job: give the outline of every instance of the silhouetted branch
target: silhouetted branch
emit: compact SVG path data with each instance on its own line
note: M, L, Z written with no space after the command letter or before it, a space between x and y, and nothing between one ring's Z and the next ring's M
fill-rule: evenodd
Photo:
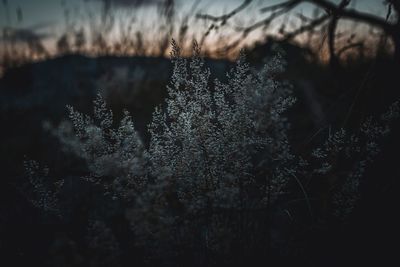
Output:
M329 56L330 64L333 68L337 67L339 63L337 57L336 59L335 50L335 37L338 21L340 18L340 12L342 12L348 5L351 1L352 0L342 0L339 5L337 10L332 12L330 22L328 28L328 44Z
M215 16L207 14L197 14L196 17L202 19L207 19L216 22L221 22L221 25L224 25L228 19L229 19L234 16L238 13L246 8L252 1L253 0L245 0L242 4L227 14L220 16Z
M281 9L285 9L287 10L292 8L299 4L302 1L300 0L291 0L293 1L289 1L273 5L262 8L260 10L261 13L271 12L275 12L277 10Z
M388 11L388 15L390 16L392 7L399 15L400 11L400 1L396 0L387 0L386 2L388 3L388 7L390 11Z
M358 43L351 43L345 46L338 50L337 54L337 58L338 57L340 58L343 53L350 49L355 48L363 48L364 46L365 45L361 42L356 42Z
M283 39L286 41L290 40L303 33L313 29L318 26L325 22L329 17L329 15L325 15L313 20L313 21L306 25L304 25L291 32L285 33L285 34Z
M327 29L328 46L331 64L335 64L335 39L337 38L336 29L340 19L347 19L364 23L381 29L393 39L395 50L395 58L400 59L400 20L398 15L395 21L390 21L389 18L392 14L392 10L395 10L397 15L400 14L400 1L396 0L387 0L388 10L385 19L375 15L357 10L346 8L352 0L342 0L338 5L328 0L288 0L280 3L261 8L260 13L271 12L267 17L249 26L234 27L237 31L243 31L243 37L247 36L252 31L261 27L267 27L278 17L289 12L298 5L304 3L310 3L317 7L325 10L326 14L313 20L303 16L298 17L303 21L311 21L311 22L289 32L284 34L283 39L287 40L291 39L304 32L310 31L324 23L328 19L330 19ZM226 15L219 16L215 16L204 14L198 14L196 18L209 19L215 22L221 21L221 25L226 24L226 21L248 6L252 0L245 0L241 5Z
M296 6L298 4L294 4L292 5L287 5L283 8L276 11L269 16L267 18L252 25L247 27L236 27L236 30L241 31L243 31L245 35L258 28L263 26L264 27L268 27L274 19L275 19L284 14L288 12ZM297 2L299 1L294 1Z

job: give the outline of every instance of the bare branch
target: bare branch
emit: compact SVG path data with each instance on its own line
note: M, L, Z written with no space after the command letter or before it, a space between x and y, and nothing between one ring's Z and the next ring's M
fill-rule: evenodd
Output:
M278 11L276 11L266 18L265 19L255 23L250 26L246 27L236 27L236 30L241 31L243 31L246 36L249 32L250 32L260 27L268 27L271 23L273 20L286 13L293 9L298 3L301 3L297 0L293 1L290 1L290 5L285 5L279 9L274 9Z
M347 50L355 48L360 48L360 49L364 47L364 44L362 42L359 42L355 43L351 43L343 47L337 52L337 56L340 57L341 57L341 55L347 51Z
M284 40L286 41L290 40L303 33L307 31L311 30L324 23L329 17L329 15L324 15L320 17L316 19L315 19L310 23L299 28L291 32L285 34Z
M387 0L386 2L388 3L390 8L393 8L399 15L400 13L400 1L396 0Z
M247 31L253 30L261 26L270 23L275 18L277 17L276 13L281 14L285 11L289 11L301 3L308 2L326 10L330 14L334 13L340 17L355 20L373 25L378 27L391 34L393 34L394 26L386 21L386 20L374 15L368 13L357 11L353 9L346 9L348 0L342 1L342 4L337 5L327 0L289 0L281 3L260 9L260 13L272 12L272 19L267 18L247 28ZM213 21L221 21L226 22L226 20L237 14L237 13L245 8L250 4L251 0L245 1L238 7L226 15L219 16L215 16L204 14L198 14L197 18L209 19ZM387 0L395 8L400 8L399 0Z
M335 13L341 17L360 21L381 28L385 31L391 33L393 30L393 25L390 24L383 19L377 16L371 14L358 11L351 9L347 9L343 8L339 5L336 5L328 1L324 0L303 0L303 2L308 2L325 9L331 12Z
M277 4L265 7L260 9L260 13L273 12L277 11L275 10L286 9L290 9L295 6L299 4L302 0L289 0L291 1L287 1Z
M237 26L235 29L243 32L243 37L247 36L252 31L261 27L268 27L277 18L286 13L288 13L297 6L304 3L309 3L320 9L325 10L326 14L318 18L310 19L304 16L299 16L299 19L305 22L309 21L309 23L298 28L288 33L284 34L284 40L289 40L304 32L313 30L317 27L323 24L326 20L331 19L326 29L327 31L328 44L331 63L335 60L335 49L334 44L336 36L336 29L340 19L347 19L367 24L381 29L393 39L395 47L395 58L400 58L400 0L386 0L388 7L387 16L384 18L368 13L353 9L347 8L351 0L342 0L337 4L329 0L287 0L280 3L265 7L260 9L260 13L266 13L270 12L267 17L249 26ZM226 15L219 16L215 16L204 14L198 14L197 18L209 19L215 22L220 22L221 26L226 24L227 20L231 18L250 4L251 0L245 0L242 4ZM394 21L390 21L389 18L394 9L398 18Z
M220 16L215 16L207 14L198 14L197 13L196 18L203 19L207 19L216 22L221 22L221 25L225 24L227 20L234 16L241 11L247 7L253 1L251 0L244 0L244 2L239 6L230 12L224 15Z
M332 67L336 67L339 63L337 57L336 59L335 50L335 45L336 31L338 23L338 21L341 15L339 14L343 12L343 11L349 4L352 0L342 0L339 5L337 10L335 10L331 12L331 17L330 22L328 28L328 41L329 55L330 63Z

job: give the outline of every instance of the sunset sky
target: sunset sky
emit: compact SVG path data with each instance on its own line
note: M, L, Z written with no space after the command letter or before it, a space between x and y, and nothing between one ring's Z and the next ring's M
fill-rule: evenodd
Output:
M148 33L152 31L159 31L154 26L160 23L160 15L157 8L163 0L0 0L0 28L22 29L21 34L27 36L33 35L37 36L48 46L54 46L54 42L65 32L68 26L76 28L83 27L89 23L89 14L99 20L104 6L108 6L117 14L117 18L123 21L126 16L126 23L130 24L130 20L134 19L136 23L132 27ZM174 14L177 21L185 15L193 6L197 7L195 13L205 13L215 15L220 15L228 12L241 4L244 0L175 0L175 9ZM281 2L284 0L254 0L250 6L237 15L234 19L236 24L241 23L245 25L249 25L264 17L258 12L260 8ZM354 8L361 11L371 13L380 16L385 16L386 10L382 0L353 0L349 8ZM311 15L314 8L311 4L300 4L293 12ZM198 25L190 24L192 32L198 29ZM202 32L208 26L203 26ZM5 39L0 36L0 42ZM279 25L279 18L275 23ZM331 0L334 2L339 2L339 0ZM224 34L228 34L227 30ZM158 33L154 32L153 35Z
M142 8L148 6L154 5L164 0L1 0L3 4L0 7L1 12L0 17L0 26L7 26L7 16L4 3L8 3L11 22L16 24L17 20L16 11L19 7L23 14L23 25L28 26L40 23L48 23L53 25L63 23L65 10L67 9L71 12L79 12L86 6L92 8L99 8L101 2L105 1L116 2L115 6L119 6L123 8L131 7ZM200 10L206 10L210 13L218 14L225 10L229 10L240 4L244 0L202 0L197 8ZM383 0L359 0L354 1L357 9L376 14L383 15L385 11L383 3ZM176 5L178 10L192 5L197 0L175 0ZM260 6L266 6L280 2L283 0L258 0L253 4ZM303 6L303 8L308 9Z

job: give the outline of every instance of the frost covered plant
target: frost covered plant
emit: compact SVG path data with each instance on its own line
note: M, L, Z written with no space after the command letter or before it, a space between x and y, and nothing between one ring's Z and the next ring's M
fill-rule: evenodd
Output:
M400 115L399 111L400 107L400 102L396 100L389 108L378 120L370 117L361 125L360 132L357 138L353 135L351 138L354 152L359 154L358 159L355 163L342 184L341 189L336 192L333 197L333 203L335 207L335 215L342 219L344 219L352 212L359 197L359 188L366 169L367 165L374 161L375 158L380 151L380 144L383 138L390 133L390 125L393 121L398 119Z
M54 181L52 184L49 175L49 170L47 167L41 168L37 162L33 160L25 160L24 165L25 171L25 175L28 179L30 185L28 190L25 193L30 201L35 207L39 209L59 216L60 212L58 197L59 191L63 184L63 180Z
M296 171L295 157L291 153L287 135L289 124L283 114L294 102L289 85L279 81L276 77L284 70L285 63L281 55L276 55L260 70L251 69L242 53L235 66L227 75L227 81L210 81L210 72L200 55L200 49L195 42L193 48L194 56L190 59L181 57L179 48L173 40L172 51L173 73L164 105L157 107L148 129L151 138L147 150L135 129L131 118L127 112L118 126L113 120L113 115L99 94L94 102L93 118L68 107L70 123L64 123L53 131L64 146L85 160L90 171L89 180L103 184L108 192L135 201L131 215L135 230L144 233L163 232L158 227L181 227L191 232L198 222L201 226L200 235L206 244L214 244L219 232L211 229L213 225L220 225L222 219L214 214L228 210L236 214L252 207L263 208L284 192L286 183Z
M360 186L368 164L372 163L380 151L380 144L383 138L390 133L390 124L399 117L399 110L400 104L398 100L389 107L389 110L378 119L371 117L367 118L362 124L358 132L350 134L345 129L341 129L329 135L326 141L312 152L313 162L313 166L316 166L310 175L329 176L336 176L331 183L333 189L332 202L334 210L334 215L343 220L351 213L360 197Z
M252 70L246 62L242 53L235 66L227 76L227 82L216 80L212 83L210 79L210 70L205 67L198 45L194 43L194 56L190 59L181 58L179 47L173 42L172 59L174 64L173 73L164 105L157 108L149 125L150 141L148 152L150 164L150 176L154 177L157 185L158 211L175 210L175 212L160 213L157 219L161 224L179 227L181 232L186 232L183 238L187 244L195 244L189 238L199 238L206 247L223 247L220 232L213 228L217 225L232 237L238 236L239 213L252 208L265 208L267 203L283 193L290 174L297 171L288 164L294 160L287 138L288 124L284 115L285 110L293 104L294 100L290 94L290 87L278 81L275 77L283 69L284 61L279 55L259 71ZM219 215L229 212L235 216L236 220L230 222ZM199 229L200 233L193 236L194 229ZM268 167L268 172L262 171Z
M146 183L146 176L144 175L146 162L146 157L143 144L136 131L131 117L128 111L124 111L123 117L117 126L113 127L113 112L107 108L105 102L99 93L94 101L93 118L76 111L72 106L67 106L69 113L70 122L64 122L56 129L52 129L53 132L64 146L80 157L84 159L90 172L85 178L95 183L102 184L105 188L107 193L113 194L114 197L121 197L129 201L133 197L132 193L142 190Z
M281 69L284 63L281 57L276 58L259 72L254 72L245 61L244 54L241 55L234 68L228 75L227 84L217 80L212 84L209 79L210 71L204 65L198 45L194 43L194 55L190 61L181 57L179 49L173 41L173 56L174 69L164 109L160 107L155 111L149 130L151 137L149 152L149 157L152 164L151 174L158 179L167 180L175 186L178 199L191 210L201 210L213 208L237 208L245 204L243 200L248 199L247 190L251 185L255 186L255 164L271 163L269 167L277 169L271 171L271 180L274 187L272 191L276 194L282 193L286 179L283 169L278 170L284 161L292 160L286 134L288 126L282 114L294 101L287 87L273 78Z

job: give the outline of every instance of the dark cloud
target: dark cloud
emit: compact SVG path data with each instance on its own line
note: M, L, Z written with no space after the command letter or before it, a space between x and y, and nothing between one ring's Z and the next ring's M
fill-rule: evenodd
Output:
M157 5L161 3L165 2L165 0L96 0L103 2L106 6L125 7L137 7L146 6Z
M45 29L50 26L47 22L43 22L43 23L33 25L29 27L23 28L19 28L7 27L3 29L3 35L0 39L0 41L7 42L25 42L27 43L38 42L50 37L52 36L46 32Z
M111 8L125 8L132 7L136 8L148 6L155 6L158 8L158 12L162 15L169 18L172 18L174 14L175 0L83 0L86 1L98 1L103 3L103 5L104 11L108 12L109 11L113 9Z
M0 38L0 42L4 42L25 43L29 44L33 43L37 43L41 42L45 39L51 37L49 34L45 33L38 33L32 30L28 29L18 29L8 28L4 30L4 34L5 35Z

